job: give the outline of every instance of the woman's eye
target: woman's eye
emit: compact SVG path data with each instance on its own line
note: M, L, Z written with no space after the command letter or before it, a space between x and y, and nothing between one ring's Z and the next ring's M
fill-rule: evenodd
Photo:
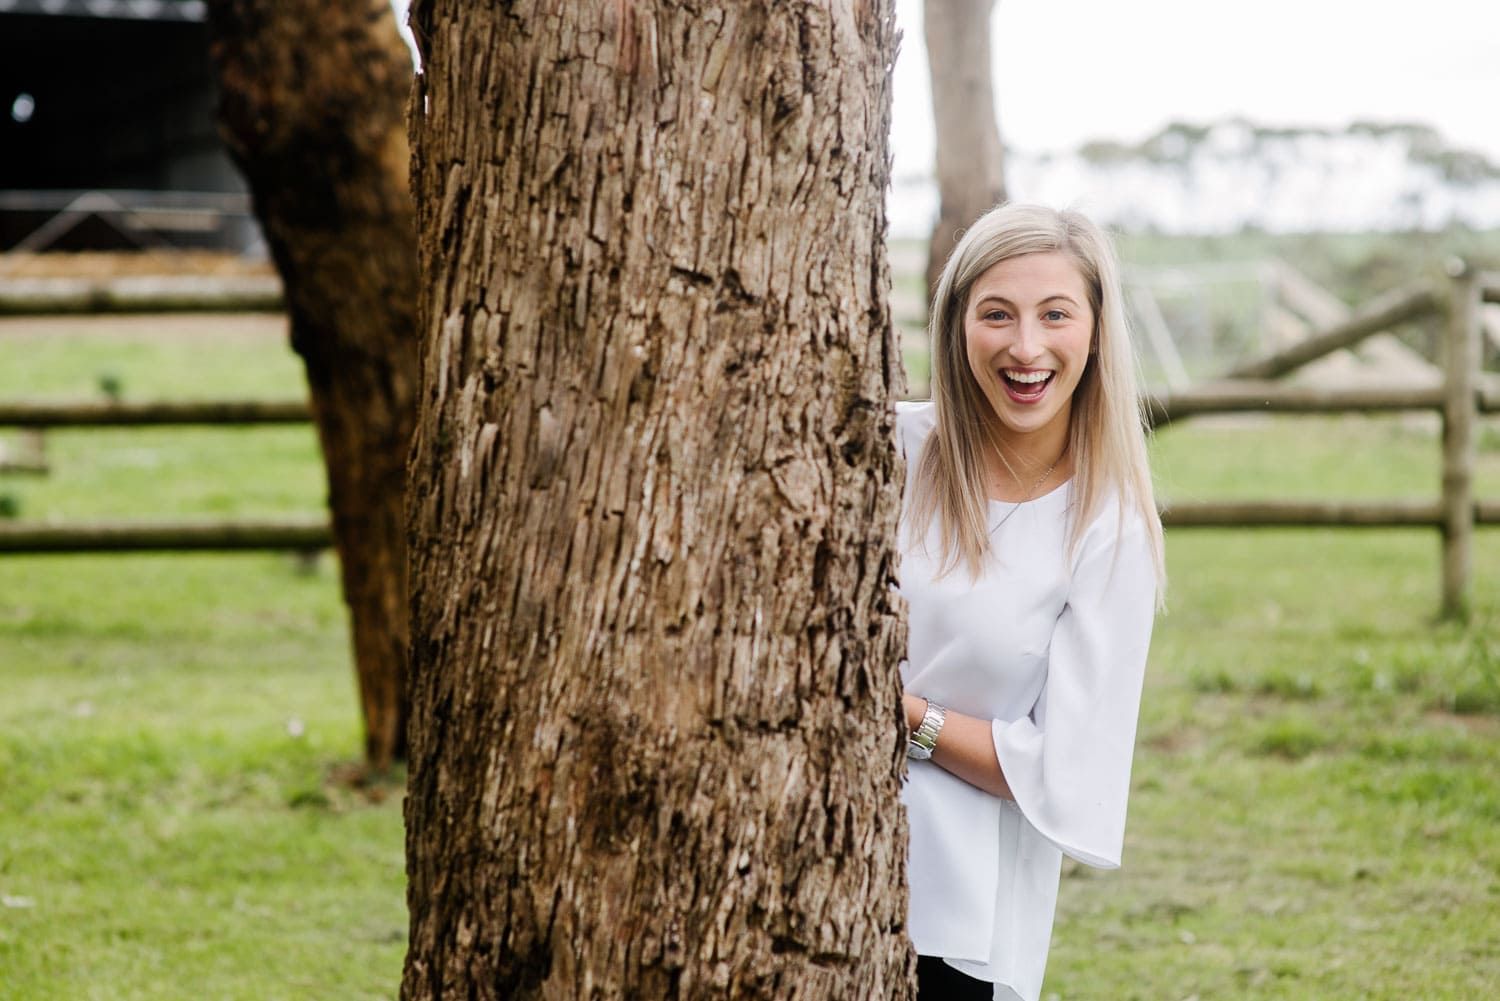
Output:
M984 316L984 319L994 322L1002 321L1009 318L1009 314L1004 310L997 309L988 311Z
M1066 319L1066 314L1061 310L1056 309L1047 311L1044 315L1045 319L1052 322L1059 322Z

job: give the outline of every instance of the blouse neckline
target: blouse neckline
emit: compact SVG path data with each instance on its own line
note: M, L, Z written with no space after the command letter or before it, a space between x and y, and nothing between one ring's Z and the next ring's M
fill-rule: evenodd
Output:
M1037 503L1048 500L1069 490L1072 483L1072 477L1060 483L1049 491L1023 501L1006 501L988 497L986 499L991 507L998 506L1003 509L1012 509L1021 505Z

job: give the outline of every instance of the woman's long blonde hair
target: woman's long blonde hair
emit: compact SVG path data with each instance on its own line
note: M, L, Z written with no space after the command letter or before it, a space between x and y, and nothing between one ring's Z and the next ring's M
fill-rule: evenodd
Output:
M1068 447L1074 466L1068 548L1073 554L1083 532L1110 497L1117 493L1122 523L1127 509L1138 509L1150 532L1159 596L1164 593L1165 575L1162 533L1148 464L1145 420L1137 366L1124 309L1119 269L1111 242L1097 226L1079 213L1030 205L1006 204L989 211L969 228L950 255L933 295L929 327L932 359L932 391L936 420L915 472L907 531L917 540L925 539L935 516L941 529L941 573L951 572L961 562L977 578L990 545L983 453L990 445L986 415L990 406L968 364L964 319L974 282L998 262L1026 254L1058 252L1074 260L1085 282L1095 321L1090 356L1073 396Z

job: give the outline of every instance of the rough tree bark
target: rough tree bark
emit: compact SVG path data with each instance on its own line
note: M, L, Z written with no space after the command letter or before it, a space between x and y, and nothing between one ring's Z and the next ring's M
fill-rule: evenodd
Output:
M924 0L924 34L928 55L935 120L936 170L940 199L940 216L930 238L926 280L929 291L935 287L942 268L963 230L982 214L1006 198L1001 143L994 104L991 71L990 22L996 0Z
M405 117L412 76L411 52L400 38L388 0L210 0L208 9L221 94L220 118L228 144L252 191L256 213L283 281L293 346L305 364L328 475L333 528L351 620L369 767L381 773L406 755L408 610L403 496L406 457L414 420L417 373L415 241Z
M422 380L411 472L413 727L407 810L410 935L403 998L885 999L909 997L898 671L905 633L891 588L899 485L891 406L902 377L889 311L884 208L893 24L889 0L850 3L630 0L593 4L473 4L445 0L412 6L423 64L411 120L422 286Z

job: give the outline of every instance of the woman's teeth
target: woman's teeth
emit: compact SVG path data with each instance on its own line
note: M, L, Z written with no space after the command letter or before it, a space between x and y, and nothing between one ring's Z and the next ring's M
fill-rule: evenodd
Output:
M1042 399L1055 372L1050 370L1019 371L1001 370L1007 393L1017 402L1029 402Z
M1043 382L1050 378L1053 373L1048 371L1018 372L1006 370L1003 374L1005 378L1011 381L1024 384L1030 384Z

